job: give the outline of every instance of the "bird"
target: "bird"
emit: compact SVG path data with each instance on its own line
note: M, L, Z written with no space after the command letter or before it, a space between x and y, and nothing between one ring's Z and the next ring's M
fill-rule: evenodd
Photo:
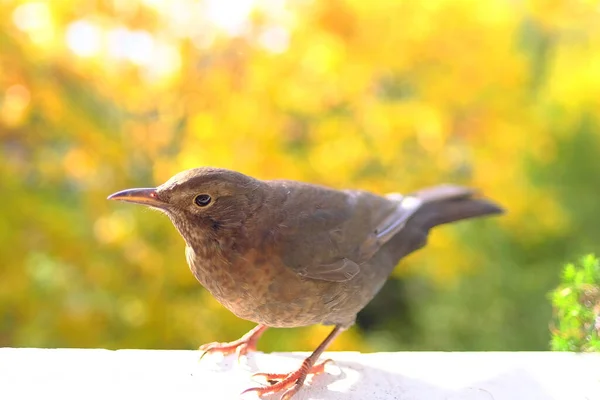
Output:
M200 346L203 356L209 353L236 354L240 357L256 350L258 339L269 328L290 328L320 324L333 326L332 331L302 363L298 369L289 373L256 373L266 379L267 385L248 388L242 394L254 392L261 397L268 394L281 394L281 400L289 400L302 388L307 376L322 374L327 361L318 362L319 358L336 337L355 323L357 314L375 297L401 259L426 245L430 230L436 226L467 219L503 213L503 209L496 203L480 196L476 190L456 185L442 184L406 194L394 193L379 195L368 191L353 189L340 190L320 185L290 180L260 180L236 171L212 167L199 167L180 172L157 187L128 189L111 194L108 199L140 204L165 213L184 240L186 260L193 275L220 303L238 317L256 323L256 327L236 341L210 343Z

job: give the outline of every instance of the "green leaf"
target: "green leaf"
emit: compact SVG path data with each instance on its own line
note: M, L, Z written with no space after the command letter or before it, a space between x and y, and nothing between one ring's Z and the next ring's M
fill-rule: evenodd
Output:
M562 277L562 281L565 283L570 283L574 282L577 272L574 264L571 263L566 265L563 271Z

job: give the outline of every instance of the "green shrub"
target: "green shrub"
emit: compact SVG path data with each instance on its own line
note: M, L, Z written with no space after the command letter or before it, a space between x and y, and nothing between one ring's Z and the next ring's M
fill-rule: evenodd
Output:
M599 259L592 255L588 255L581 258L578 264L566 264L561 278L562 284L552 293L553 315L554 315L551 346L553 351L600 351L600 264Z

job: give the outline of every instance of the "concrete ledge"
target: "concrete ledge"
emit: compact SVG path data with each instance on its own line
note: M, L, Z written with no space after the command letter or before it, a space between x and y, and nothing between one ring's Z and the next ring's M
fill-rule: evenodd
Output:
M335 352L324 355L337 363L326 367L328 374L317 377L293 399L321 399L484 400L543 400L547 399L576 400L600 400L600 354L544 353L433 353L427 352L362 354L350 352ZM199 353L194 351L171 351L76 349L25 349L3 348L0 352L0 399L129 399L239 399L241 391L256 384L249 378L252 372L287 372L297 368L307 353L255 353L250 356L247 364L237 365L234 357L208 356L198 364ZM255 394L248 394L245 398L256 398Z

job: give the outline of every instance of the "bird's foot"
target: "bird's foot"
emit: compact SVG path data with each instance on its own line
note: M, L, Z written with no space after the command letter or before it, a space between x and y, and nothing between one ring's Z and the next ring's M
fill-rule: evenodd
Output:
M258 325L239 339L231 342L226 343L214 342L205 344L199 347L199 350L203 352L200 357L200 361L206 354L219 353L225 355L236 353L238 361L239 362L243 356L245 356L250 352L256 350L256 345L259 338L268 327L263 325Z
M306 378L309 374L314 376L325 372L325 365L329 362L334 362L330 358L316 365L310 357L304 360L304 361L299 369L288 374L264 373L257 373L252 376L254 378L260 377L265 379L270 385L266 386L250 388L242 392L241 395L251 392L256 392L259 397L268 394L283 392L279 400L289 400L300 390L303 385Z

